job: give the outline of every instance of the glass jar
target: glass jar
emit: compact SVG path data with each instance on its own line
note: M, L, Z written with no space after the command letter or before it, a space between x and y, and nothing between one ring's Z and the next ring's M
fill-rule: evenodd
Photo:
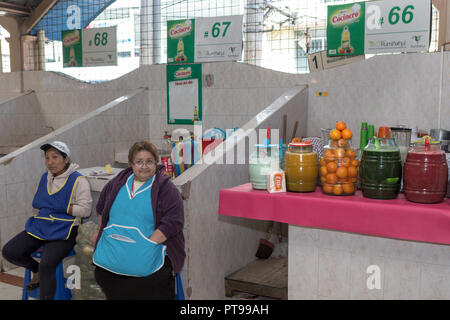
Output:
M431 141L430 136L425 136L422 140L414 141L414 145L409 149L404 167L404 190L407 200L414 202L425 203L437 203L442 201L446 195L447 191L448 167L445 152L441 150L439 141Z
M299 192L311 192L315 191L317 182L318 172L318 168L317 153L313 151L313 146L311 141L304 141L306 142L290 143L288 151L285 154L285 165L286 187L288 191Z
M322 192L329 195L343 196L352 195L355 193L357 181L359 163L356 157L356 151L351 148L351 142L343 139L329 141L328 145L324 147L324 155L320 160L320 183L322 187Z
M361 189L364 197L375 199L395 199L400 191L401 184L402 168L400 150L393 138L382 138L372 137L366 147L362 151L360 170Z
M250 155L249 162L249 169L250 181L254 189L267 190L267 177L270 172L271 168L279 168L280 158L279 149L279 145L274 144L270 145L266 144L256 144L255 147L255 151Z

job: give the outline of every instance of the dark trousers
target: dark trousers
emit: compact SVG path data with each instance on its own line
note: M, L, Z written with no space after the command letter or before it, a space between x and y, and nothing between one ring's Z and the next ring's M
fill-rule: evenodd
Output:
M166 255L164 265L160 270L146 277L134 277L115 274L97 266L95 270L95 278L105 294L108 300L173 300L175 295L175 278L173 274L172 267L170 260Z
M4 245L2 250L2 254L4 258L13 264L29 269L34 273L39 272L40 280L40 300L53 300L56 289L56 268L63 258L67 256L73 248L75 244L75 239L77 235L78 227L72 228L70 237L66 240L56 240L50 241L40 240L30 235L25 231L21 232ZM41 247L43 245L43 251L41 259L39 263L30 255Z

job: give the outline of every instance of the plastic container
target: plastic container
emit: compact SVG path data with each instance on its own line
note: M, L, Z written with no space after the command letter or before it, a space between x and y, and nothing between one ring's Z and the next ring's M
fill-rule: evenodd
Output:
M304 141L306 142L292 143L289 144L289 149L285 154L285 167L286 185L287 191L300 192L312 192L316 189L318 173L318 162L317 153L313 151L313 145L311 141Z
M256 147L255 151L250 155L249 162L249 169L250 181L254 189L267 190L267 177L271 170L271 168L278 167L279 169L279 145L275 144L270 145L266 144L258 144L254 146Z
M393 137L395 141L400 150L402 164L404 164L406 159L411 140L411 134L412 130L411 128L397 127L390 127L392 139Z
M441 150L439 141L431 141L431 137L427 136L421 140L413 141L414 145L409 149L404 168L404 190L407 200L414 202L425 203L439 203L445 198L447 191L448 169L445 152Z
M359 163L356 157L357 152L351 148L351 142L343 139L329 141L328 145L324 147L324 155L320 160L320 167L319 171L320 177L320 183L322 188L322 192L329 195L344 196L352 195L355 193L357 181Z
M400 190L402 174L402 167L400 151L393 138L380 138L374 137L369 140L368 145L363 149L360 168L360 180L362 192L364 197L376 199L392 199L396 198Z

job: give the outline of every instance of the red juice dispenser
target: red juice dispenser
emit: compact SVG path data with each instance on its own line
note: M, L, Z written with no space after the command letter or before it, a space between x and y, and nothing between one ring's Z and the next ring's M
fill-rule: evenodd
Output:
M409 149L404 167L404 190L407 200L420 203L437 203L442 201L446 195L448 178L448 166L446 160L445 152L441 150L439 141L432 141L430 136L425 136L422 140L414 141L414 145Z

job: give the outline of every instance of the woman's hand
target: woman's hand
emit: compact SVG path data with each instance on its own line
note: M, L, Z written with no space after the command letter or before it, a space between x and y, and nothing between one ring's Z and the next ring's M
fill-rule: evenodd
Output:
M158 229L156 229L150 238L150 240L159 244L167 240L167 239L163 233Z

